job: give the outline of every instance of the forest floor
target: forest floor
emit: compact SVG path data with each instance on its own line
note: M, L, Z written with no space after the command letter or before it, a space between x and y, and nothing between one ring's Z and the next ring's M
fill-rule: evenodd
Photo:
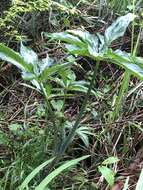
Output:
M114 110L115 100L119 92L120 87L124 74L124 70L116 65L102 61L99 66L94 89L96 96L91 95L80 124L91 129L87 144L78 136L74 140L64 155L63 160L70 160L85 155L92 155L86 160L81 162L81 165L62 173L59 177L54 180L49 188L53 190L70 189L80 190L97 189L103 190L107 189L118 190L122 190L129 177L128 188L126 189L134 190L136 186L143 164L143 83L137 78L132 76L130 80L127 94L118 119L113 122L112 117ZM48 139L42 134L46 125L45 115L44 100L40 93L27 87L24 82L18 69L10 63L6 64L1 60L0 69L0 190L15 190L32 170L51 156L53 139ZM49 10L41 11L25 12L18 15L13 21L6 21L6 26L0 26L0 38L1 42L19 52L19 41L23 36L26 44L36 52L40 58L45 58L47 53L56 60L60 60L66 55L62 48L63 44L55 42L50 42L44 39L40 32L46 32L51 33L64 31L68 29L81 29L86 30L94 34L98 32L103 34L106 28L120 16L126 14L128 9L121 6L118 10L114 3L108 7L106 3L100 4L95 1L79 1L78 3L74 1L61 1L64 8L51 7ZM96 62L90 58L80 56L76 58L76 65L72 68L76 76L76 80L90 81L93 72L93 68ZM64 114L65 118L70 122L75 121L78 114L85 95L76 91L73 96L66 99ZM114 184L111 188L98 170L103 161L111 157L118 157L119 162L110 165L110 169L114 170L115 174L115 179ZM131 52L132 34L132 26L129 26L124 36L112 44L111 48L116 49L120 49L127 52ZM140 29L142 32L142 24L137 22L134 29L134 41L136 42ZM140 41L137 54L142 58L142 38ZM3 12L5 1L2 1L0 9L1 15L1 19L5 14ZM9 4L5 9L9 10ZM32 185L31 190L36 186ZM56 102L58 98L53 98ZM37 184L35 180L32 184ZM40 181L40 176L37 181Z

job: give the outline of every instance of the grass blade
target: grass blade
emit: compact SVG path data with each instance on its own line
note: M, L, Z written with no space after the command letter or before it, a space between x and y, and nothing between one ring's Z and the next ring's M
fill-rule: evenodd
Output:
M59 167L52 172L34 189L37 190L44 190L47 185L58 175L64 170L74 165L75 165L82 160L83 160L89 157L89 155L81 157L80 158L69 161Z
M43 169L43 168L54 160L54 158L53 158L49 160L48 160L40 165L31 172L26 178L21 185L19 189L22 190L27 187L29 182L39 173L39 171Z

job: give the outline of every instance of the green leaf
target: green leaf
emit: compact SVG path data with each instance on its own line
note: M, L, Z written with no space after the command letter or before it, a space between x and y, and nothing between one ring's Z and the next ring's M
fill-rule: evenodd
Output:
M92 34L91 35L88 31L74 30L68 30L66 31L73 35L79 38L83 41L85 45L84 47L87 48L90 54L93 55L97 56L100 52L101 54L101 51L103 47L105 42L104 41L104 36L100 35L102 34L97 33L96 35Z
M38 57L36 53L31 49L23 45L23 43L21 43L20 49L20 53L23 58L25 61L25 62L33 64L34 65L37 61L38 63Z
M50 76L58 72L63 69L65 69L73 64L70 62L66 62L68 63L56 64L48 68L44 69L42 73L41 74L41 79L42 81L45 80Z
M49 160L48 160L40 165L31 172L25 179L19 188L21 190L22 190L27 187L28 187L29 182L40 172L40 170L44 169L43 168L54 160L54 158L53 158Z
M69 31L57 33L53 33L51 34L45 33L45 37L52 38L54 40L59 40L67 43L65 47L66 47L66 48L70 54L79 55L89 56L88 55L88 50L87 45L83 39L80 39L78 35L76 37L77 31L75 30L71 30ZM84 32L80 31L79 30L79 34L81 32L82 34L83 36L84 34Z
M71 45L66 45L66 47L70 53L78 55L87 56L91 56L98 57L98 56L100 57L103 50L104 44L104 37L100 34L96 34L98 35L91 34L87 31L75 30L67 30L67 32L68 32L76 37L78 37L84 44L85 45L81 47L76 45L72 43Z
M77 83L77 85L75 82L74 84L70 84L67 89L67 90L72 91L76 91L80 92L87 93L88 89L86 86L83 86ZM91 93L92 94L95 96L97 95L95 91L92 90Z
M77 30L68 30L65 32L49 34L45 33L45 36L49 38L49 37L55 40L62 40L60 41L66 42L66 44L65 46L68 51L70 54L86 56L92 57L96 57L100 58L103 57L104 52L107 51L107 47L105 46L105 42L104 38L105 37L98 33L96 34L98 35L91 34L87 31Z
M47 57L43 59L42 58L42 63L38 66L40 66L40 71L42 74L42 70L43 71L47 68L53 65L54 64L54 60L47 55Z
M18 53L7 47L3 44L0 43L0 57L1 59L10 63L11 63L19 68L23 71L30 72L32 71L32 65L29 64L25 62L23 58Z
M54 63L54 60L52 59L47 55L47 57L41 60L38 60L38 57L36 53L31 49L25 46L21 43L21 45L20 52L23 58L26 62L30 64L30 62L33 66L33 70L34 74L33 73L23 72L23 78L26 80L31 80L36 78L36 76L38 76L48 68Z
M41 89L40 85L38 81L34 79L34 80L31 81L31 82L36 88L36 90L40 91Z
M71 44L66 44L65 46L69 53L78 56L76 55L89 56L89 54L87 48L83 47L79 47L75 45Z
M44 190L49 183L58 175L63 171L68 168L74 165L75 165L82 160L83 160L89 157L89 155L81 157L80 158L69 161L59 167L52 172L34 189L37 190Z
M24 80L31 81L36 78L35 74L28 72L22 72L22 77Z
M62 110L64 103L62 100L56 100L58 101L52 100L51 103L54 109L58 111L59 112Z
M115 163L119 161L120 160L116 157L110 157L108 158L102 162L102 165L114 164Z
M86 147L89 147L89 139L88 135L81 132L79 133L78 134L80 138L83 142Z
M136 189L134 190L143 190L143 169L142 169L139 179L137 183Z
M94 44L96 38L97 40L97 37L95 35L91 34L87 31L77 30L67 30L68 33L74 36L79 38L84 44L90 44L90 45ZM96 42L96 46L97 48L97 44ZM86 45L85 46L86 48Z
M71 34L70 34L66 31L67 32L54 33L50 34L46 33L44 33L45 37L52 38L54 40L58 40L71 44L81 47L83 47L85 44L77 37Z
M114 176L115 175L113 171L105 166L99 166L98 168L102 175L106 180L111 187L114 185L114 179L115 181Z
M89 135L93 135L95 134L91 131L93 130L91 127L81 126L76 130L76 135L81 139L86 147L90 146L89 145ZM66 130L67 129L70 129L71 130L74 124L74 120L73 122L66 121L64 126Z
M118 50L114 51L114 52L110 49L107 53L105 57L106 57L105 59L122 67L126 70L129 70L131 73L132 74L140 78L141 79L143 79L143 59L138 57L134 57L127 53L120 50Z
M123 36L127 28L131 21L133 21L135 17L135 15L131 13L128 13L127 15L119 17L113 24L106 29L105 34L105 41L108 46L110 45L112 41L116 40L118 38Z
M86 147L89 147L89 135L95 135L91 132L92 128L84 126L79 127L76 131L76 132L79 137L83 142Z

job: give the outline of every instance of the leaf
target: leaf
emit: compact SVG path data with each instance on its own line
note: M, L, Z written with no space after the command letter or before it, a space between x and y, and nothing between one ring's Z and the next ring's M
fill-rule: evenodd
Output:
M70 62L66 62L68 63L56 64L48 68L44 69L42 73L41 74L41 79L42 81L45 80L50 76L58 72L63 69L65 69L73 64Z
M103 50L104 44L104 37L100 34L96 34L98 35L91 34L87 31L75 30L68 30L66 31L73 35L79 38L85 45L81 47L75 46L76 45L72 43L71 45L66 45L66 47L70 53L78 55L87 56L93 56L95 57L102 56L100 55Z
M74 72L70 69L65 70L68 71L64 73L67 74L66 78L70 81L72 82L73 80L73 82L76 81L76 76Z
M25 83L20 83L21 85L27 87L25 88L29 88L33 90L37 90L38 92L40 91L36 88L32 86Z
M54 109L58 111L59 112L62 110L64 103L62 100L56 100L58 101L52 100L51 103Z
M76 132L79 137L83 142L86 147L89 147L89 135L95 135L91 132L92 128L84 126L79 127L76 131Z
M77 136L81 139L86 147L90 146L89 145L89 135L94 135L94 133L92 131L93 129L89 127L84 126L80 126L76 131ZM66 121L64 126L66 130L67 129L70 129L71 130L74 124L74 120L73 122Z
M22 78L25 80L30 81L36 78L35 74L28 72L22 72Z
M33 64L34 65L37 61L38 63L38 57L36 53L31 49L23 45L23 43L21 43L20 49L20 53L23 58L25 61L25 62Z
M74 81L76 82L71 82L67 88L67 90L72 91L77 91L85 93L87 93L88 89L88 87L89 83L85 81ZM91 90L91 94L95 96L95 97L99 97L98 96L97 92L93 91L95 90Z
M35 86L38 91L42 90L41 89L40 85L38 81L34 79L34 80L31 81L31 83Z
M50 34L46 33L44 33L45 37L51 38L53 40L58 40L71 44L81 47L83 47L85 44L77 37L71 34L69 34L66 30L65 32L55 33Z
M138 57L134 57L127 53L120 50L113 51L110 49L106 54L105 59L122 67L126 70L129 70L131 73L132 74L140 78L141 79L143 79L143 59Z
M136 189L134 190L143 190L143 169L142 169L139 179L137 183Z
M99 51L98 48L99 46L98 41L99 43L99 39L98 37L94 35L89 33L88 31L74 30L68 30L65 32L49 34L45 33L46 38L47 37L50 37L55 40L60 40L67 43L66 46L65 46L69 53L77 55L88 56L92 55L97 56Z
M114 164L115 163L119 161L120 160L116 157L110 157L108 158L102 162L102 165Z
M49 183L58 175L63 171L68 168L74 165L75 165L82 160L83 160L89 157L89 155L81 157L80 158L69 161L59 167L52 172L34 189L37 190L44 190Z
M43 71L47 68L53 65L54 64L54 60L47 55L47 57L43 59L42 58L42 63L40 65L40 71L42 74L42 70Z
M54 160L54 158L53 158L49 160L48 160L40 165L31 172L25 179L19 188L21 189L19 190L22 190L27 187L28 187L29 182L40 172L40 170L44 169L43 168Z
M111 187L114 185L114 179L115 181L114 176L114 172L110 169L105 166L99 166L98 168L102 175L106 180Z
M102 48L104 44L104 36L100 35L102 34L97 33L96 35L92 34L91 35L88 31L74 30L68 30L66 31L73 35L80 38L84 43L86 48L88 49L89 53L92 51L91 55L92 55L94 51L94 54L96 54L100 53L100 51Z
M87 48L81 47L75 46L77 45L70 44L66 44L65 46L69 53L78 56L76 55L89 56L89 54Z
M89 139L88 135L81 132L78 134L80 138L83 142L86 147L89 147Z
M74 36L79 38L80 40L86 44L87 42L87 44L91 44L94 43L96 36L92 34L91 35L88 31L76 30L67 30L68 33L74 35Z
M135 15L128 13L127 15L120 17L109 27L107 28L105 32L105 36L100 35L102 34L97 33L96 35L92 34L91 35L88 31L76 30L67 30L66 32L54 33L51 34L45 33L45 37L52 38L52 40L59 40L67 43L66 46L65 46L69 53L77 55L87 56L96 58L101 59L103 58L105 53L108 49L108 47L111 43L114 40L124 35L125 32L129 24L135 17Z
M30 64L30 62L33 66L33 70L34 74L32 73L23 72L23 78L26 80L31 80L36 78L37 75L37 77L54 63L54 60L47 55L48 56L44 59L41 60L43 61L38 60L38 57L36 53L31 49L25 46L21 43L21 45L20 52L23 58L26 62Z
M135 15L131 13L128 13L127 15L119 17L114 23L105 30L105 41L108 46L110 45L112 41L116 40L118 38L123 36L127 28L131 21L133 21L135 17Z
M3 60L11 63L19 68L23 71L30 72L32 71L32 65L29 64L25 62L23 58L18 53L7 47L3 44L0 43L0 58Z

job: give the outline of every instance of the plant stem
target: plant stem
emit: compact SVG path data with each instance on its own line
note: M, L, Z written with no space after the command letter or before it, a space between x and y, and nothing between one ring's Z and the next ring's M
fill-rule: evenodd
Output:
M132 31L131 44L131 54L133 54L134 48L134 40L135 26L135 22L133 19L132 26ZM135 16L135 6L136 0L133 0L133 5L132 3L133 7L133 13Z
M51 117L51 120L53 125L55 138L55 142L57 142L58 136L58 127L55 120L55 114L51 107L48 97L43 86L43 83L39 83L41 89L43 93L44 99L45 97L46 107L46 119L48 122L48 112ZM47 132L47 127L46 130Z
M130 78L130 73L127 69L124 74L124 76L121 86L118 97L117 97L115 110L113 114L113 121L114 121L118 118L120 114L120 110L123 105L123 100L126 93L128 89ZM137 41L135 48L134 50L134 39L135 25L135 21L133 21L132 27L132 31L131 46L131 55L134 56L137 50L138 45L139 41L139 35ZM136 0L133 0L133 14L135 14L135 4Z
M58 149L54 156L56 156L54 160L48 168L48 172L52 171L55 166L59 161L62 156L68 147L72 140L75 135L76 131L79 126L81 119L86 107L89 97L91 93L91 91L93 87L96 76L100 61L97 61L97 62L94 68L94 71L90 84L85 98L80 111L76 119L76 120L75 124L74 124L72 129L67 137L63 142L61 145L61 148L59 145L59 151Z
M63 106L61 112L62 112L62 116L59 121L59 135L60 133L59 137L55 142L56 146L55 144L55 153L54 151L55 155L58 151L61 145L63 140L65 137L65 130L64 125L65 121L64 114L65 106L66 98L67 90L65 87L64 92Z
M79 126L81 119L86 107L89 97L91 93L92 87L93 87L96 76L99 63L99 62L98 60L95 66L94 71L89 87L85 98L80 111L72 128L72 129L67 137L63 142L61 147L60 148L59 152L56 154L61 155L65 152L65 151L71 142L73 138L75 135L76 131Z
M118 97L117 97L115 110L113 114L113 121L117 119L119 116L121 107L123 103L123 99L125 94L128 89L128 87L130 79L130 73L127 69L124 74L124 76L121 86Z

